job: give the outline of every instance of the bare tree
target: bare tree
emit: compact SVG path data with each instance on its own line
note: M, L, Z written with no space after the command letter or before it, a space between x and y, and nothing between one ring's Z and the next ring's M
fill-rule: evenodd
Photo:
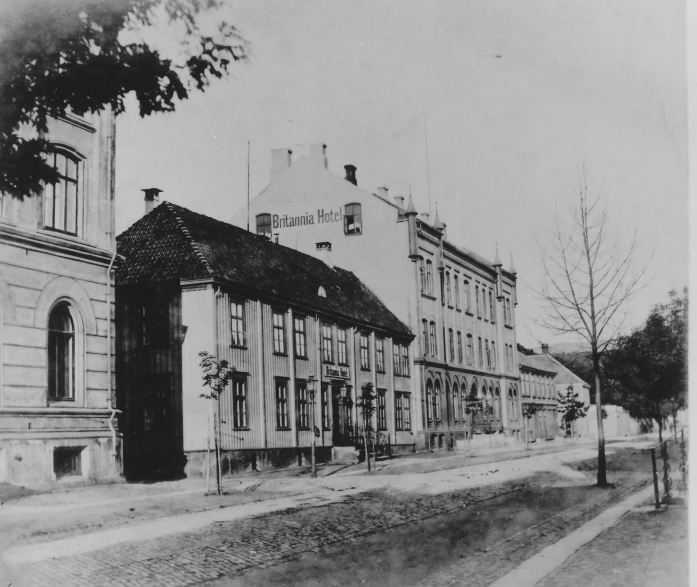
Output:
M592 188L585 165L580 171L572 221L564 224L557 214L551 230L551 245L541 248L544 273L542 290L538 293L549 314L539 322L556 333L572 333L580 336L590 344L594 380L598 433L598 463L597 484L602 487L607 486L606 465L602 416L601 374L600 369L602 355L622 329L626 316L626 302L642 287L648 264L637 266L638 239L636 230L628 246L623 246L618 238L612 238L608 224L607 201L600 193Z

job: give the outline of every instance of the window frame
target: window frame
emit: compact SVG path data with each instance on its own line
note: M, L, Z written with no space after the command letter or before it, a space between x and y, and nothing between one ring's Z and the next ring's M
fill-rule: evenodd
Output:
M276 430L291 430L288 401L288 397L289 379L285 378L278 377L274 378L276 411Z
M379 373L385 373L385 358L384 345L385 339L381 337L376 337L375 342L376 350L375 348L376 362L376 371Z
M333 325L322 322L321 325L321 335L322 357L322 362L333 364L334 362L333 337Z
M286 325L286 312L279 310L273 310L272 314L273 336L273 346L274 354L277 355L287 356Z
M387 422L386 397L386 389L377 389L377 396L376 400L377 404L377 431L388 431Z
M264 236L270 240L272 239L272 215L269 213L261 213L256 215L255 219L256 223L256 235L260 236ZM264 219L268 218L268 224L260 225L259 221L263 218ZM268 226L268 233L264 230L265 231L260 232L260 228L264 228Z
M438 357L437 341L437 337L436 324L434 320L429 323L429 351L432 357Z
M296 400L295 404L296 429L299 431L310 431L310 408L309 394L306 380L302 379L296 379L295 384L295 392Z
M369 335L361 332L359 335L359 347L360 369L363 371L370 371L370 352Z
M307 322L305 316L295 315L293 317L293 343L294 357L302 359L307 359Z
M51 143L46 152L46 163L56 169L59 176L56 183L44 183L42 194L43 198L43 211L41 224L44 230L81 238L82 234L82 210L84 206L84 165L85 157L66 145ZM68 183L74 187L75 231L68 230ZM63 228L58 228L56 220L56 186L59 182L62 186L63 210ZM68 161L74 162L75 170L75 177L70 177L68 171ZM63 157L65 164L63 172L58 169L58 156ZM51 198L52 204L50 208L51 212L51 223L48 222L49 198ZM49 197L49 186L52 186L51 195ZM52 156L54 163L48 163Z
M240 430L249 430L248 413L247 390L247 376L235 376L231 381L232 410L233 412L233 429ZM242 393L238 393L241 386Z
M359 235L363 234L362 225L362 205L357 202L352 202L344 206L344 234L348 236ZM349 228L349 218L352 218L353 222L353 228ZM358 213L355 212L355 208L351 208L351 212L349 212L349 207L357 207ZM356 216L358 220L356 222Z
M337 361L339 365L346 366L348 365L348 355L347 342L348 332L346 328L337 328Z
M47 396L49 402L75 402L77 397L78 370L79 366L77 360L78 346L77 342L78 330L71 304L64 299L55 304L49 313L47 328L47 365L48 379ZM52 319L57 312L61 312L57 317L68 320L68 330L59 330L51 326ZM65 385L65 389L61 390Z
M230 300L230 314L231 336L231 348L237 348L246 349L246 318L245 305L244 301L234 300ZM238 316L235 311L235 306L239 306L240 312Z

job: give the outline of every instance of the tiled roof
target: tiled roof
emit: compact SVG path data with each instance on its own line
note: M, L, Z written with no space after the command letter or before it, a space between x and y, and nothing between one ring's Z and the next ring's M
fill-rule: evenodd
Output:
M168 202L164 202L117 237L117 252L125 258L116 270L116 285L148 284L164 281L212 278L218 282L241 287L271 298L387 330L394 334L410 335L410 331L384 304L377 296L350 271L330 267L320 260L276 243L235 226L194 212ZM321 285L326 292L326 298L317 295Z
M554 380L554 384L576 384L589 385L576 375L552 356L548 354L532 355L525 355L519 352L518 354L519 360L519 365L541 370L555 372L556 376Z

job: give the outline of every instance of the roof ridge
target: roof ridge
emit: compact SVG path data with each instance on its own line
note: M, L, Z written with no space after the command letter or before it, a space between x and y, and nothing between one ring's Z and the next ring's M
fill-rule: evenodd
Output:
M173 215L177 224L189 243L194 253L210 275L214 275L215 273L206 257L201 250L198 244L191 235L189 230L184 221L179 215L172 204L168 201L164 201L159 205L168 207L167 208Z

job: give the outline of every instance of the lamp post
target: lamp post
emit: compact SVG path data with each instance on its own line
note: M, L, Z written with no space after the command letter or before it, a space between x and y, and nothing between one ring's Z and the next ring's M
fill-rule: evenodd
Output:
M317 381L314 375L310 375L307 381L307 385L311 408L311 426L312 434L311 457L311 478L317 478L316 461L316 457L315 453L316 447L315 420L315 399L316 385Z

